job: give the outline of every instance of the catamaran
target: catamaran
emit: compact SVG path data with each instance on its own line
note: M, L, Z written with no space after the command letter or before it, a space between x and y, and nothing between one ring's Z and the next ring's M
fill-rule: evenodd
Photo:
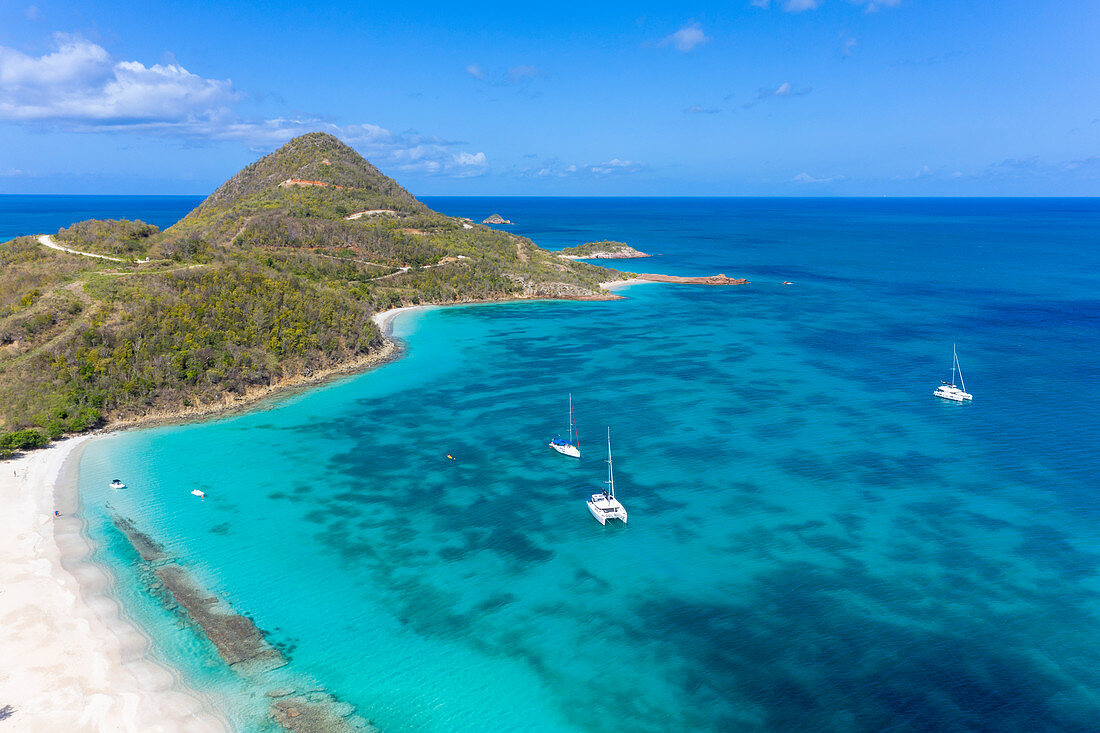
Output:
M562 454L578 458L580 457L579 442L579 436L577 434L571 396L569 394L569 440L563 439L559 436L552 439L549 444L550 447Z
M951 382L941 382L941 385L934 391L934 395L941 398L960 402L972 400L972 395L965 391L965 385L961 371L961 367L953 343L953 361ZM955 374L957 370L960 386L955 386Z
M623 523L627 523L627 513L625 509L615 496L615 492L611 451L610 432L608 427L608 478L607 482L608 488L601 493L593 494L587 502L588 507L593 516L604 526L609 519L620 519Z

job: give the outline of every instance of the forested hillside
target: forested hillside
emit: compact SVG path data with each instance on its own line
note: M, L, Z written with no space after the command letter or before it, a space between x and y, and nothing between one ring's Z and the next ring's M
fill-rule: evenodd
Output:
M363 358L383 343L371 313L401 304L444 303L529 297L607 297L598 284L621 275L613 270L563 260L526 239L434 212L334 137L316 132L296 139L237 174L176 225L164 230L136 221L85 221L57 232L56 241L74 249L119 257L121 264L46 249L33 236L0 243L0 455L127 417L220 401L302 375L316 375Z

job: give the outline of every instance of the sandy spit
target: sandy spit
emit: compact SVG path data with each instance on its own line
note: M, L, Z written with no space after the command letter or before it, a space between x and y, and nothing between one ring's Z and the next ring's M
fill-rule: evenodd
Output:
M609 290L613 290L624 287L640 284L649 283L653 283L654 281L641 278L628 278L630 279L625 279L600 283L600 287Z

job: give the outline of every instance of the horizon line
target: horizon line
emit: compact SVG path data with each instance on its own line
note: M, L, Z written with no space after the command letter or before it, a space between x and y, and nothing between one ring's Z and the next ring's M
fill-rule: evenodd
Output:
M1100 199L1100 195L1038 195L950 194L928 195L860 194L828 194L806 195L784 194L570 194L494 194L418 194L415 198L518 198L586 199L601 198L690 199L710 198L715 199L906 199ZM159 194L117 193L75 193L54 192L50 193L0 193L0 197L18 196L35 197L67 196L74 197L134 197L157 198L180 197L208 197L214 193L163 193Z

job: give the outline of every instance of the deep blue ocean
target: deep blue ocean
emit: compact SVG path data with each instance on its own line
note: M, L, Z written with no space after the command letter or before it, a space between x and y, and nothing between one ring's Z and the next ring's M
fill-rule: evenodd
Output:
M139 219L164 228L176 222L203 200L203 196L123 196L101 195L0 195L0 242L17 236L54 233L59 229L80 221L96 218L106 219L115 218Z
M617 263L644 272L744 276L753 284L739 287L638 285L611 302L530 302L419 310L395 321L407 356L374 371L266 404L251 413L207 422L121 433L92 443L79 465L87 527L130 615L148 628L157 656L181 668L188 683L221 698L239 729L262 730L264 699L218 666L211 648L140 589L132 558L104 519L109 509L127 515L287 650L291 664L274 675L307 679L353 705L385 732L540 731L1096 731L1100 722L1100 199L930 199L426 198L432 208L478 220L496 212L517 223L508 229L551 249L603 238L624 241L656 257ZM0 237L49 230L87 216L125 215L167 225L199 199L0 197ZM618 490L630 525L601 527L583 501L605 478L604 432L611 427ZM972 404L945 403L931 393L949 373L955 343ZM545 443L566 428L569 393L575 404L583 458L558 456ZM130 487L113 493L105 485L117 475Z

